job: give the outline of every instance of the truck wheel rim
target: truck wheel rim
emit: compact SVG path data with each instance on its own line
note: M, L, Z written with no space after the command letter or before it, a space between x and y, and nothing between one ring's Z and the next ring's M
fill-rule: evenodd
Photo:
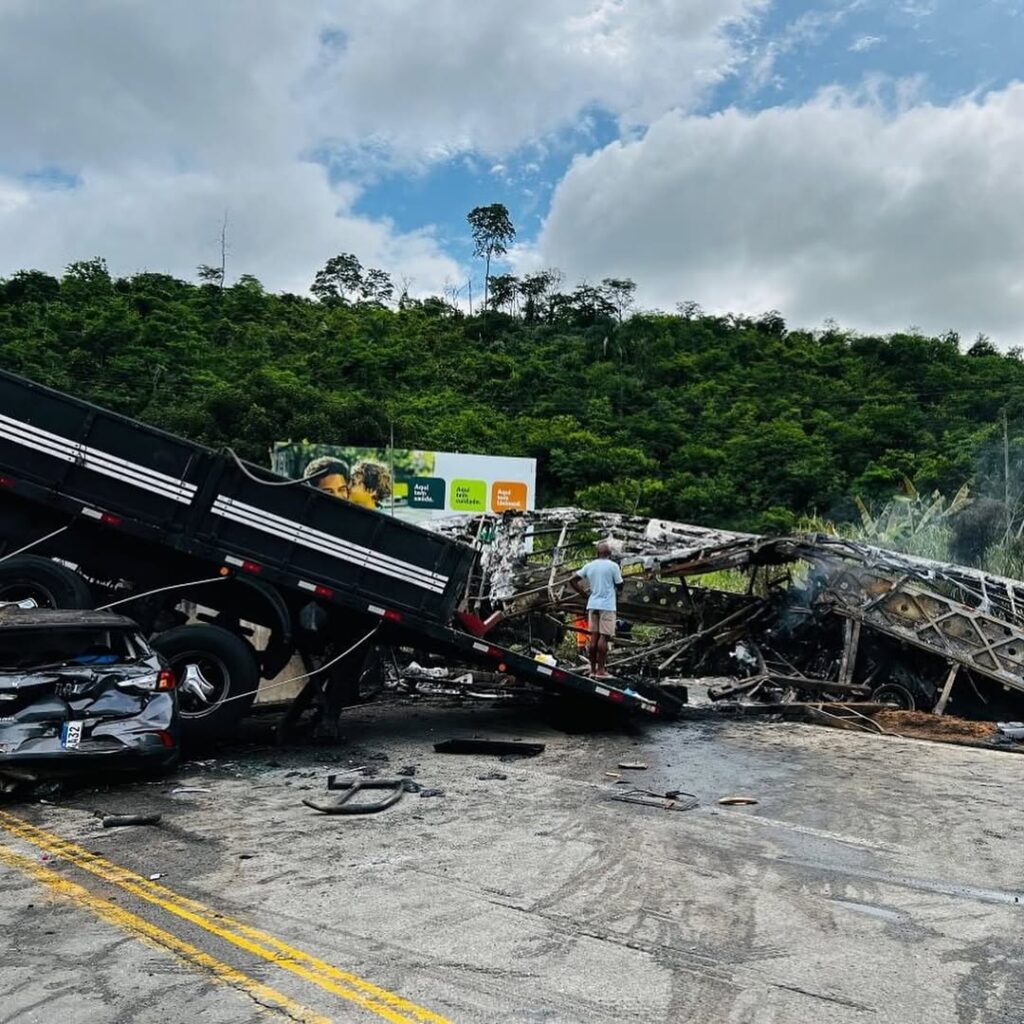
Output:
M915 697L909 689L897 683L888 683L877 688L872 695L873 699L882 703L893 703L898 705L900 709L912 711L916 710L917 704Z
M195 719L204 717L214 712L229 694L231 679L229 671L221 659L206 652L185 652L170 659L172 669L179 680L179 707L182 717ZM193 687L192 682L199 682L201 687ZM208 697L204 695L203 690L209 693Z
M57 602L51 591L43 585L35 581L29 580L12 580L0 586L0 603L15 603L26 600L34 600L39 608L57 608Z

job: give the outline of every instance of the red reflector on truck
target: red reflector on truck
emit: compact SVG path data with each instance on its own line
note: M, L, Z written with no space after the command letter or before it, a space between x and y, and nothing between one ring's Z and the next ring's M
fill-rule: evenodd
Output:
M122 525L123 521L121 517L108 513L102 513L100 518L101 522L107 525L116 527Z
M9 477L4 475L0 475L0 486L7 487L14 487L14 480Z
M241 569L246 572L253 574L258 574L262 572L262 566L258 563L252 561L246 560L241 563Z
M388 609L384 611L383 616L384 619L395 622L401 621L402 615L396 611Z
M300 588L313 593L317 596L330 600L334 598L334 590L326 586L308 581L299 579L297 584ZM384 610L378 610L371 608L370 611L377 611L378 614L382 614Z
M622 692L614 690L609 690L608 695L608 699L614 701L618 702L622 702L625 700L625 696Z

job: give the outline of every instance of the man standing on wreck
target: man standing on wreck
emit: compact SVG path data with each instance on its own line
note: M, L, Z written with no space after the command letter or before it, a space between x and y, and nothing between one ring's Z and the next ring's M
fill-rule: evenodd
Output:
M584 565L570 580L570 584L579 595L587 596L581 581L587 581L590 590L587 603L590 637L588 652L593 678L609 678L606 667L609 639L615 635L617 592L623 585L623 578L619 567L611 558L611 547L606 541L597 545L597 558Z

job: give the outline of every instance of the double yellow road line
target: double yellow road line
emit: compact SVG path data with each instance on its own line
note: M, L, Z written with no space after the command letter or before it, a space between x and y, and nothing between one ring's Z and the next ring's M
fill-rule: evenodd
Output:
M447 1019L373 983L338 968L267 933L214 910L9 813L0 810L0 828L17 839L30 844L185 921L230 944L392 1024L451 1024ZM330 1020L141 917L100 898L81 885L0 844L0 863L24 872L56 894L72 900L142 940L163 947L229 985L239 989L263 1005L274 1007L303 1024L330 1024Z

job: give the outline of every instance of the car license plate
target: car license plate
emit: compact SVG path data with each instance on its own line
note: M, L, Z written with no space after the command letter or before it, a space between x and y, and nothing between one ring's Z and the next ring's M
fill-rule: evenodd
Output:
M82 721L68 721L62 724L61 733L61 744L62 748L70 750L79 748L82 737Z

